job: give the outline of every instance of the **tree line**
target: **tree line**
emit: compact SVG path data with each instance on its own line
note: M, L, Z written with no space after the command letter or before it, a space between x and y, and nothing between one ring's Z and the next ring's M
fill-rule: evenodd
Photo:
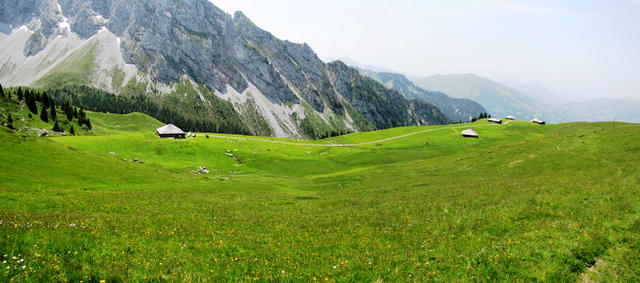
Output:
M471 122L473 122L477 121L481 119L491 118L491 115L487 113L483 112L477 117L473 117L471 120Z
M29 117L39 114L39 118L44 122L48 123L54 121L53 131L58 132L64 132L64 131L58 120L58 106L61 111L60 115L64 115L70 124L76 118L78 125L83 126L90 130L92 126L90 119L86 115L84 109L73 106L69 100L62 100L53 98L48 91L40 91L24 87L18 87L15 89L9 89L5 90L0 83L0 97L5 98L12 99L14 94L19 103L24 102L29 112ZM7 120L8 127L14 129L13 118L9 113ZM75 135L75 129L70 125L69 133ZM38 109L38 103L40 103L40 109Z
M215 121L201 118L193 117L193 113L178 112L175 105L163 105L159 102L153 101L150 97L142 95L124 96L117 95L91 87L85 86L67 86L48 90L52 97L59 101L70 101L70 103L91 111L107 113L126 114L136 112L144 113L153 117L165 123L171 123L187 131L206 132L215 132L237 134L250 134L249 130L243 125L239 118L235 119L225 119L225 117L232 117L235 112L229 113L234 108L224 107L214 107L215 114L223 119Z

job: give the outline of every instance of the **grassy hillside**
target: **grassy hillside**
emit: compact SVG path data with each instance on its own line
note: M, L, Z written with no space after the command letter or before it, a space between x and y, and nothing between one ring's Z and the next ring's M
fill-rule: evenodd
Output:
M153 138L153 126L129 125L106 116L100 124L114 135L47 138L29 138L4 129L0 133L0 255L8 255L0 274L0 280L35 281L49 280L78 281L208 280L213 281L257 280L398 281L576 281L584 276L603 281L637 281L640 277L640 203L636 200L640 190L640 124L582 123L541 126L518 121L503 125L488 124L485 120L468 125L409 127L355 134L316 141L305 141L225 135L177 140ZM480 139L460 138L460 131L470 127L480 133ZM113 124L136 131L116 133ZM198 174L202 165L212 172Z
M46 135L53 136L70 134L72 126L76 135L93 134L85 125L81 125L77 117L67 118L60 104L55 107L57 114L55 118L51 115L51 108L47 106L47 120L45 121L41 118L42 110L42 102L35 100L36 112L31 112L28 107L26 102L26 98L19 99L17 93L18 88L11 88L3 90L9 95L5 97L0 97L0 125L10 127L7 123L10 114L13 121L12 127L15 131L29 135L35 136ZM58 132L53 131L54 126L57 121L62 131ZM40 96L39 91L36 96Z
M164 125L165 124L147 115L141 113L119 114L115 114L92 112L88 112L87 116L91 119L94 133L100 135L115 134L125 132L136 132L154 134L156 129Z

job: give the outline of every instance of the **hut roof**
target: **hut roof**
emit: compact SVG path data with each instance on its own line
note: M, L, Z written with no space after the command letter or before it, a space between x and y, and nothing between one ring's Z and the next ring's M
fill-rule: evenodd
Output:
M475 133L475 131L471 129L467 129L467 130L462 131L462 135L465 136L472 136L477 137L478 135L476 131Z
M545 122L537 118L532 119L530 122L537 123L543 123Z
M160 134L164 135L181 134L185 134L181 129L172 124L168 124L158 129L157 128L157 133Z
M498 123L502 121L501 119L495 118L489 118L488 121L490 122L494 122Z
M515 120L516 119L513 115L509 115L504 118L511 120Z

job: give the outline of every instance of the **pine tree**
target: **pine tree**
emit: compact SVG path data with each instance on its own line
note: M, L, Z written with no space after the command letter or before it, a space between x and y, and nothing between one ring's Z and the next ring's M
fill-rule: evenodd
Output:
M72 121L74 117L73 116L73 110L69 102L70 101L66 101L62 104L63 112L64 112L66 116L69 121Z
M8 114L7 123L7 127L11 129L14 129L13 123L13 119L10 113Z
M57 121L56 121L52 130L55 132L63 132L63 131L59 125Z
M49 122L47 111L47 110L44 106L44 104L43 103L40 115L41 120L45 122Z
M74 125L71 125L69 131L70 135L75 135L75 130L73 126Z
M5 97L5 93L1 84L0 85L0 97Z
M51 103L50 106L50 112L49 110L52 119L55 120L57 117L57 113L56 109L55 104Z
M25 102L28 108L33 114L37 114L38 113L37 109L37 105L35 99L29 92L26 92L24 98L25 98ZM19 93L21 93L21 91L19 88ZM44 109L46 109L45 107Z
M41 95L36 95L34 96L39 97L39 101L47 108L50 108L51 104L50 102L51 102L46 94L39 94Z
M21 100L23 99L23 92L21 88L22 87L18 87L17 92L18 99Z
M77 119L78 117L78 112L77 108L74 107L73 113L73 117Z
M78 115L78 118L84 120L86 117L86 115L83 109L81 107Z

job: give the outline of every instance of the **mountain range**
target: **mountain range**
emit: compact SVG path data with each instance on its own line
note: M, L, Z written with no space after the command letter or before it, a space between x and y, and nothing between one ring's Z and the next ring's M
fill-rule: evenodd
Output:
M425 89L443 92L453 97L471 99L486 107L489 113L496 117L504 117L508 115L513 115L519 119L528 120L535 118L539 118L552 123L568 122L573 120L573 114L561 108L552 106L533 98L519 90L477 75L471 74L462 74L460 75L436 75L424 78L414 80L415 84Z
M458 98L450 98L447 94L440 92L428 91L417 86L402 74L387 72L376 72L356 67L360 73L377 81L383 84L388 88L396 91L403 95L406 99L414 99L426 102L431 103L437 107L450 119L457 122L468 122L474 117L478 117L480 113L486 113L487 111L482 105L470 99Z
M443 124L452 122L437 107L423 100L409 99L338 61L324 64L309 46L281 40L258 27L240 11L231 16L205 0L114 1L82 0L4 0L0 17L0 81L6 86L22 85L43 88L58 88L70 85L85 85L127 97L146 96L161 108L170 109L187 118L222 124L241 122L245 132L257 135L284 137L321 137L330 132L362 131L409 125ZM231 108L236 112L232 115L220 115L219 107Z

